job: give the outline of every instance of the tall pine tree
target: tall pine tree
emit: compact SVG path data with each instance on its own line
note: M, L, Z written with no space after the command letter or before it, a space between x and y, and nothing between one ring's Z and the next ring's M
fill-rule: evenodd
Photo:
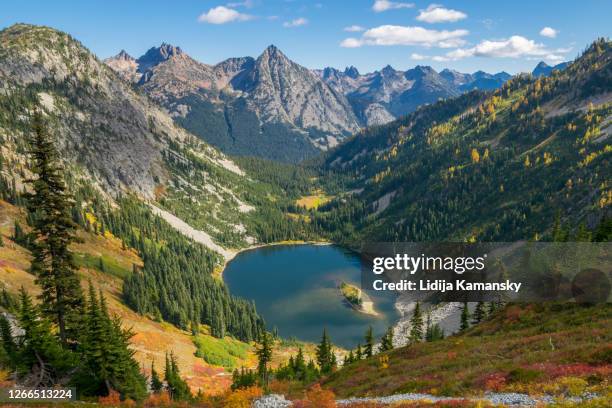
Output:
M84 361L82 372L76 380L84 394L97 395L107 395L113 390L118 391L124 398L141 399L146 396L146 382L144 377L140 372L138 364L134 358L134 351L129 348L129 339L134 335L131 330L122 328L121 321L118 317L111 317L107 309L105 297L101 294L97 297L93 286L90 282L86 314L83 320L83 327L79 345Z
M256 352L258 359L258 372L261 384L264 388L267 388L269 380L269 370L268 365L271 361L272 357L272 343L273 341L270 334L266 332L264 332L261 339L260 344Z
M330 373L335 367L335 356L331 342L329 337L325 328L324 328L321 341L316 349L316 357L321 373L324 374Z
M57 152L40 112L36 112L33 117L32 132L30 139L31 170L34 177L28 180L32 188L32 193L26 193L28 211L32 222L32 233L31 248L33 257L30 270L36 275L36 282L41 288L41 303L44 314L57 324L60 340L65 344L70 340L74 340L78 327L78 320L82 306L82 293L71 252L68 247L74 239L75 226L71 216L71 199L65 184Z
M418 342L422 341L423 337L423 318L421 310L420 303L416 301L416 305L412 317L410 321L411 327L409 338L411 342Z

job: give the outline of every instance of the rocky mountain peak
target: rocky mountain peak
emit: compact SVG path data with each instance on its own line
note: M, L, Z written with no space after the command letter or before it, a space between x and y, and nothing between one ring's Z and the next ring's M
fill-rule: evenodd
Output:
M340 72L336 69L332 67L327 67L323 69L321 73L321 77L325 80L332 79L337 79L339 76Z
M137 61L139 65L139 70L143 72L157 65L162 62L167 60L175 56L183 54L182 48L166 43L162 43L160 47L153 47L148 50L144 55L140 57Z
M351 67L346 67L344 71L344 74L351 78L355 79L359 77L360 75L360 74L357 68L353 66L349 66Z
M412 69L408 70L405 74L405 78L409 80L415 80L420 79L427 76L438 76L438 74L432 67L428 66L418 65Z
M116 59L114 60L129 61L135 61L135 58L134 58L123 49L115 56L110 58Z
M396 73L396 70L392 67L390 65L386 65L381 71L382 74L386 76L388 75L392 75Z
M287 58L282 52L282 51L272 44L267 47L263 52L259 58L260 59L266 60L279 59L287 59Z

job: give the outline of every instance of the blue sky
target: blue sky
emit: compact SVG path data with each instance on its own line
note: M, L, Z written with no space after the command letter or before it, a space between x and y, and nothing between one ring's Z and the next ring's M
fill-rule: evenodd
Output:
M215 63L229 57L250 55L257 57L268 44L275 44L291 59L310 68L355 66L362 72L369 72L389 64L398 69L406 69L419 64L432 66L438 70L448 67L464 72L472 72L480 69L491 72L504 70L511 73L530 70L542 59L550 63L572 59L593 40L600 36L611 37L612 0L566 0L546 1L540 0L486 1L474 0L433 2L417 0L354 0L350 1L300 0L148 1L115 0L95 1L22 1L3 1L0 14L0 28L19 22L47 25L70 33L103 59L124 49L137 58L152 46L165 42L179 46L196 59L206 63Z

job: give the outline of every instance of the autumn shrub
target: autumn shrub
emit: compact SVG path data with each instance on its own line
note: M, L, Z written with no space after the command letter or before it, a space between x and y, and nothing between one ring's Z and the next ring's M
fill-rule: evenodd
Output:
M106 396L102 396L98 398L98 402L100 405L107 406L119 406L121 402L120 396L119 392L118 392L114 390L110 390L109 394Z
M484 376L484 377L477 381L477 384L486 390L493 391L501 391L506 384L506 376L502 373L491 373Z
M261 388L257 387L250 387L248 388L235 390L228 393L223 400L223 408L250 408L252 401L257 398L263 395Z
M159 393L150 394L147 398L143 403L144 407L164 407L170 405L170 398L169 394L165 391Z
M276 394L284 395L288 399L298 399L303 395L304 387L303 383L296 381L285 381L273 380L269 385L269 389L271 393Z
M316 384L308 390L304 399L295 401L294 404L294 408L335 408L336 406L335 397L334 393L328 390L322 389L319 384Z
M553 382L547 384L543 386L543 391L550 394L558 395L560 394L568 396L578 396L582 395L585 391L588 385L587 381L581 378L575 377L563 377L557 379Z

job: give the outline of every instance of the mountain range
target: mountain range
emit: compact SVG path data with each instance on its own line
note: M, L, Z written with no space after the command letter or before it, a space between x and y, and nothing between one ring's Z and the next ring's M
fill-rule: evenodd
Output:
M413 111L423 104L432 103L442 98L454 97L473 89L490 90L498 88L512 76L504 72L489 74L482 71L466 74L446 69L439 73L429 66L420 66L404 71L395 70L390 65L372 73L360 74L355 67L348 67L343 71L330 67L320 70L310 70L292 61L276 47L271 45L256 59L251 57L231 58L214 65L205 64L195 60L178 47L166 43L152 48L139 58L134 58L124 51L103 61L123 78L165 108L177 122L190 131L228 154L255 156L287 162L296 162L315 155L336 145L348 136L367 126L384 124Z
M7 291L14 296L21 285L36 294L28 240L17 232L29 229L24 203L25 181L32 176L28 153L32 113L38 109L58 148L63 174L75 203L70 213L80 228L74 250L80 273L110 294L112 308L133 323L136 335L132 342L144 366L176 347L183 373L188 373L195 387L224 377L195 357L193 339L212 334L222 341L225 333L250 342L264 326L251 303L233 296L217 278L219 269L241 249L271 242L324 240L350 246L362 241L450 241L463 242L555 239L588 240L605 231L600 240L609 240L612 113L612 43L601 38L562 70L505 78L504 74L464 74L419 67L404 72L388 67L377 73L362 75L355 69L311 71L291 61L273 46L259 57L230 59L213 66L198 63L178 48L165 44L136 59L123 52L105 64L71 35L46 27L18 24L0 31L0 276ZM377 389L368 374L391 385L386 392L430 391L432 383L417 384L396 375L406 362L391 355L391 370L381 377L370 360L329 377L334 389L354 392L355 384L342 381L344 373L358 376L365 389ZM552 345L573 363L604 361L583 357L576 349L536 328L534 332L545 350ZM229 157L213 145L233 154L252 154L284 161L320 154L320 160L301 167L252 158ZM454 337L437 360L446 362L457 349ZM386 123L366 128L368 113ZM417 106L410 98L430 96L426 106ZM516 336L511 348L518 353L525 343ZM509 370L514 363L508 359L494 369ZM525 329L524 322L513 314L511 321ZM488 86L495 88L490 93L471 89ZM413 344L401 354L412 358ZM207 332L191 335L201 325ZM309 209L301 203L317 201ZM471 354L480 359L480 347ZM576 324L571 314L566 325ZM457 97L440 96L449 91Z

